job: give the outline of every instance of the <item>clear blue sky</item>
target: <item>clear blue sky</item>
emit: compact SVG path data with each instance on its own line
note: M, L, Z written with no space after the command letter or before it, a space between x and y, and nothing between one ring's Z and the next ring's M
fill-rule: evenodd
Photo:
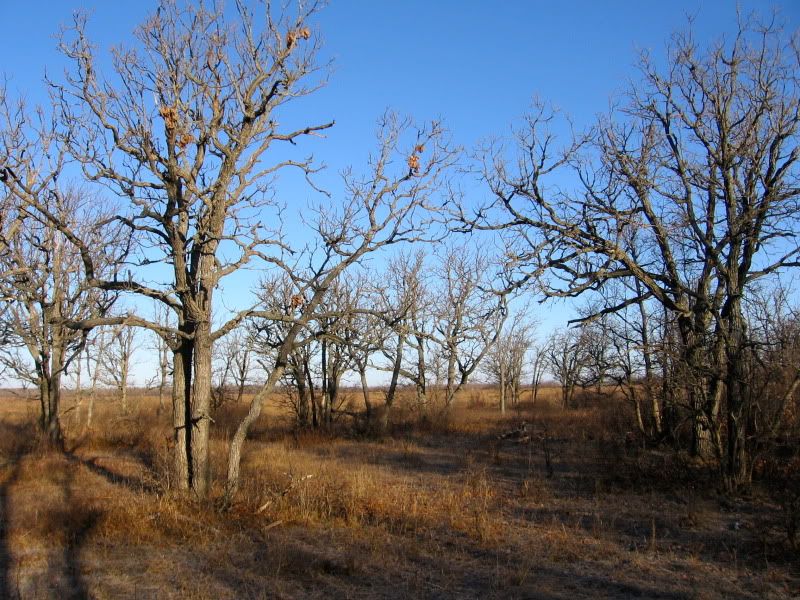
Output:
M637 76L633 67L639 51L645 49L662 58L670 34L687 27L687 16L693 16L695 37L701 45L735 28L737 2L720 0L676 1L509 1L501 2L410 0L399 2L360 0L333 0L315 22L325 43L324 56L335 59L329 85L299 106L315 121L336 120L337 124L325 141L314 146L315 155L329 165L331 176L349 164L363 164L372 146L376 118L388 107L421 120L442 117L458 142L468 147L485 137L506 134L510 125L526 111L534 95L554 104L573 117L578 127L590 124L596 114L606 110L609 98ZM156 3L148 0L121 2L114 0L0 0L2 70L11 90L23 92L31 102L41 101L43 70L57 78L65 65L56 49L55 33L77 7L91 10L89 33L100 49L131 41L131 30ZM737 3L744 15L754 10L767 16L774 8L789 31L800 27L800 2L788 0L781 2L744 1ZM544 329L563 323L567 308L550 310Z
M329 86L302 104L317 119L336 118L337 126L317 152L334 168L361 160L369 147L376 118L387 106L420 119L442 116L460 143L470 144L485 136L503 133L526 109L535 94L570 113L581 125L606 108L608 97L626 85L638 51L645 48L661 56L670 33L685 28L688 14L694 16L697 39L702 43L733 29L737 3L724 0L651 2L633 1L526 1L484 2L459 0L386 2L362 0L333 0L316 21L325 43L325 54L336 61ZM78 7L91 11L90 34L100 48L131 40L130 31L156 3L151 1L45 0L3 0L0 4L2 70L10 80L10 87L24 92L33 101L40 97L43 70L57 77L64 64L56 49L55 34ZM744 14L755 9L763 15L776 8L790 30L800 26L800 2L738 2Z

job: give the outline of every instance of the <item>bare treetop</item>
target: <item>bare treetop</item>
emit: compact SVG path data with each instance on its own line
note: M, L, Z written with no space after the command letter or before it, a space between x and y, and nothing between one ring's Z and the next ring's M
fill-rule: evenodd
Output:
M62 33L61 49L74 63L64 83L50 82L67 129L62 137L72 155L82 164L85 176L131 199L131 211L120 217L141 239L140 263L149 265L161 252L172 262L179 279L178 295L182 289L216 285L219 280L274 246L279 254L286 249L281 233L281 218L273 187L275 175L284 168L297 168L308 176L317 169L312 158L293 159L290 152L272 148L276 143L296 141L331 127L332 122L286 127L281 124L276 110L291 99L306 95L324 83L315 64L318 42L305 22L316 10L316 3L300 7L296 13L276 15L268 3L259 7L258 16L240 3L236 5L236 23L228 23L221 5L209 7L166 1L136 31L138 47L113 49L111 77L100 75L95 51L85 34L85 16L77 16L73 27ZM147 294L172 304L169 292L157 294L152 290ZM227 261L216 249L225 244ZM272 205L269 217L262 211Z

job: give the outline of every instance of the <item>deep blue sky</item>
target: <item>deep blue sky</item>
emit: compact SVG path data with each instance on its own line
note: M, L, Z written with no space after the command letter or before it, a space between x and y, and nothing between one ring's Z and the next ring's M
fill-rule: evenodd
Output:
M733 30L737 3L723 0L651 2L636 1L490 2L448 0L388 2L361 0L333 0L316 21L325 43L325 54L336 61L329 85L303 105L314 119L336 119L337 126L317 152L334 168L361 160L369 147L376 117L387 107L424 119L442 116L460 143L470 144L489 135L500 134L525 111L534 95L556 104L583 125L608 106L608 97L623 88L635 72L633 68L638 51L646 49L660 56L671 33L686 28L687 15L694 16L696 38L702 43ZM10 79L10 87L23 92L34 102L40 95L43 70L56 77L64 67L56 48L55 34L77 7L91 11L89 34L101 49L131 40L130 31L156 3L151 1L45 0L3 0L0 4L2 72ZM738 2L743 14L755 10L765 15L775 8L790 31L800 26L800 1L771 2Z
M456 142L468 147L489 136L507 134L510 126L527 110L534 95L554 104L573 117L579 128L590 124L596 114L607 110L609 99L636 78L635 64L638 53L643 49L662 59L670 34L687 28L687 16L693 17L695 37L701 46L721 35L731 35L736 24L736 2L719 0L677 1L512 1L500 2L409 0L390 2L359 0L334 0L319 16L315 25L324 40L324 57L335 59L329 85L294 108L307 112L310 123L335 119L337 124L325 141L313 145L315 155L329 165L331 176L349 164L363 164L373 145L374 122L387 107L423 120L441 117L453 133ZM42 99L44 69L56 79L65 66L56 49L55 35L60 25L69 22L73 9L84 8L91 12L89 35L102 51L114 44L131 42L131 30L155 5L155 1L77 0L0 0L2 68L11 90L24 93L32 103ZM779 20L792 32L800 26L800 2L738 2L741 12L768 15L776 8ZM548 310L543 330L565 322L567 307Z

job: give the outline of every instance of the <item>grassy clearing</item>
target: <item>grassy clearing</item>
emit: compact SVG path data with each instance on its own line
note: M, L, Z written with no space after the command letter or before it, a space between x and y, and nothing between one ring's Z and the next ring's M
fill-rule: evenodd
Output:
M781 510L762 493L735 500L716 493L696 465L666 453L627 447L619 405L564 412L555 407L555 390L550 390L535 408L523 404L500 417L491 390L470 390L450 413L421 418L410 406L401 407L392 433L378 439L354 435L343 422L333 433L293 432L277 404L266 415L246 449L243 462L245 481L236 505L224 512L215 507L222 488L214 489L210 502L196 502L171 491L168 469L170 454L168 415L156 415L157 400L140 396L133 415L122 415L116 403L98 402L93 431L83 431L77 419L69 420L67 453L50 451L37 444L34 425L35 403L7 396L0 405L0 597L312 598L317 597L378 598L576 598L587 597L740 598L791 597L800 589L797 555L787 549ZM226 441L243 407L226 406L217 414L212 466L218 482L224 473ZM534 435L527 445L497 438L525 419Z

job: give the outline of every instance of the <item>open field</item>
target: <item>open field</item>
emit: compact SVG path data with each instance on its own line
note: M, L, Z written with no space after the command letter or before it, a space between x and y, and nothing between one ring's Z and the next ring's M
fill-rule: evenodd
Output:
M744 499L721 496L696 464L664 452L637 448L626 436L619 406L601 406L566 412L549 405L550 389L534 409L523 403L502 417L493 405L492 391L468 390L448 416L437 415L421 420L408 408L397 412L391 433L379 439L350 433L345 423L333 434L291 432L289 418L273 405L246 446L243 461L245 481L236 505L224 512L214 500L201 504L169 490L169 415L156 416L156 399L134 397L135 414L123 415L116 403L98 403L93 431L84 432L72 422L75 411L64 416L68 441L65 453L46 449L35 441L36 402L5 396L0 403L0 598L553 598L626 597L667 598L789 598L800 594L800 560L787 548L782 509L757 489ZM215 416L213 460L216 481L223 479L226 441L243 407L224 406ZM529 444L497 436L516 428L524 418L532 434Z

